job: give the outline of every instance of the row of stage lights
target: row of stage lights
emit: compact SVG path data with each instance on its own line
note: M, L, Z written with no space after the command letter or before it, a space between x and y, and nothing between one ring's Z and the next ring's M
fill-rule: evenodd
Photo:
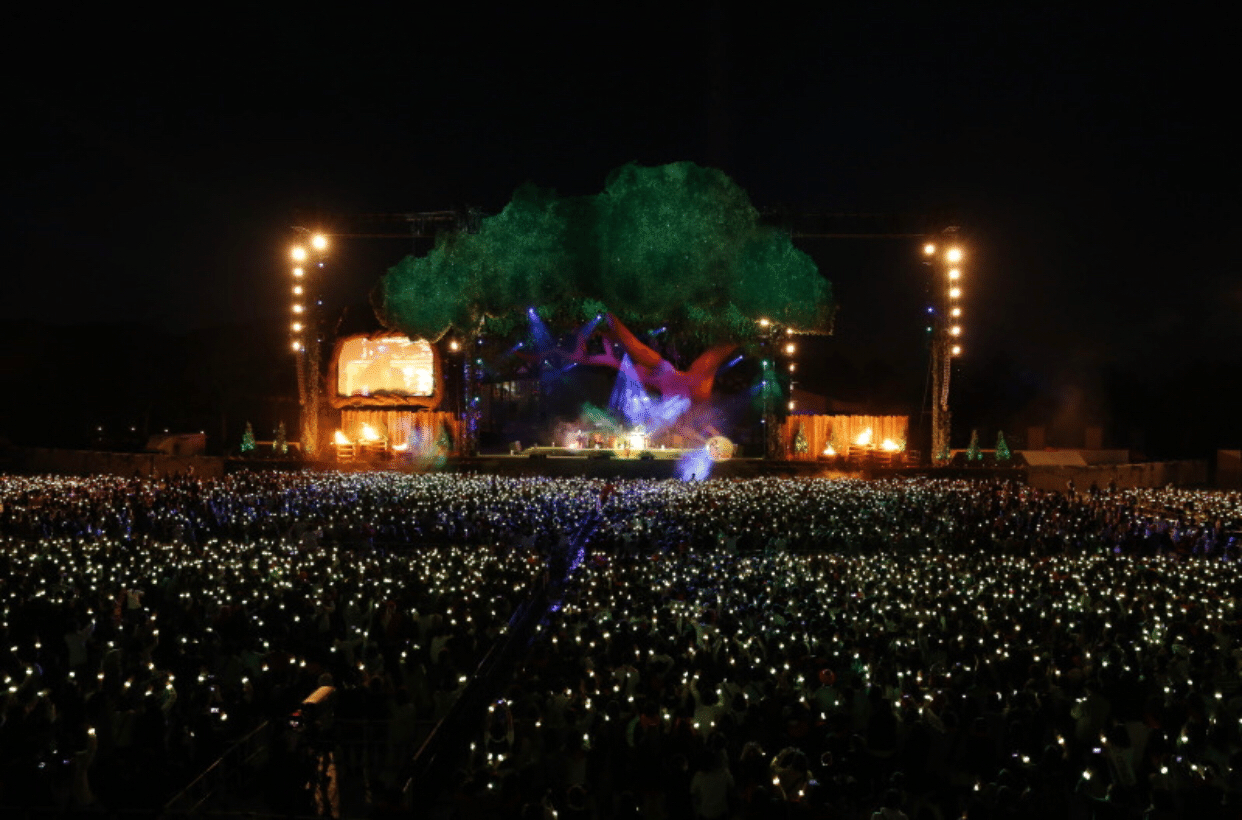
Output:
M306 287L306 266L310 264L314 256L316 266L323 268L322 256L328 248L328 238L322 234L313 234L309 240L309 249L303 245L294 246L289 253L294 264L292 270L293 280L292 291L293 301L291 307L293 318L291 330L293 336L291 345L294 352L300 352L306 347L301 334L307 329L306 313L308 309L305 303Z
M963 251L956 246L945 249L943 260L946 266L948 317L951 321L947 328L948 335L955 340L961 338L962 330L960 322L962 311L960 304L962 293L961 283L962 271L960 265L963 258ZM938 249L934 243L926 243L922 249L929 262L934 261ZM953 343L949 349L950 355L957 356L962 352L961 344Z

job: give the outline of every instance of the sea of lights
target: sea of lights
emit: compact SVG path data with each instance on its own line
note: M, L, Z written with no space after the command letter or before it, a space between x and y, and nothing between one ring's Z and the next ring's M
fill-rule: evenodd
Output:
M531 706L515 732L572 728L585 749L605 745L610 722L632 716L657 673L682 700L659 721L686 720L702 736L737 718L734 708L810 713L813 723L839 709L840 686L872 686L903 721L940 720L982 694L1018 711L1052 687L1069 694L1045 702L1068 717L1082 680L1103 679L1156 698L1169 711L1193 700L1205 727L1240 725L1242 702L1230 673L1242 573L1237 560L1242 494L1178 489L1108 491L1071 497L1018 485L924 479L880 482L774 479L696 482L435 476L246 473L215 480L0 476L0 557L7 569L0 592L1 670L10 698L44 690L46 675L62 674L60 641L41 626L73 613L85 619L96 658L136 651L149 656L142 663L101 663L74 671L73 686L51 686L49 697L159 698L172 711L206 706L213 731L224 731L279 687L310 687L324 670L357 672L358 680L405 675L437 663L435 624L475 637L479 653L505 629L507 615L542 571L541 552L568 538L576 571L559 611L548 618L517 677ZM1196 776L1213 764L1196 724L1169 723L1167 778ZM409 629L391 631L398 653L388 667L365 643L392 601ZM213 667L206 652L234 628L250 638L236 665ZM1049 737L1067 755L1107 747L1107 740ZM551 657L568 671L554 686L536 674ZM331 609L346 631L321 635L318 625ZM1028 771L1039 747L1012 759L1017 773ZM137 591L142 621L127 617L128 591ZM832 670L839 687L822 685L822 670ZM708 686L717 692L717 708L700 697Z

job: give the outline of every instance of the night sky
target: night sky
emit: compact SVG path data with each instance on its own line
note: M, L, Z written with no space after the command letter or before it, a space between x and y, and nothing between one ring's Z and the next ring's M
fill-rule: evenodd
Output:
M288 315L286 253L298 211L350 214L474 206L493 213L527 180L567 195L597 193L610 170L628 161L655 164L686 159L726 170L762 209L956 215L967 242L965 356L959 366L957 426L1014 429L1033 422L1071 430L1102 423L1109 443L1171 456L1242 444L1242 279L1237 139L1227 127L1237 73L1224 19L1000 7L987 13L872 5L765 16L760 7L578 6L570 13L481 5L413 14L360 6L332 13L203 9L201 18L173 21L108 9L58 19L27 17L11 26L5 102L10 162L2 192L8 298L0 302L6 393L21 388L39 355L21 342L31 327L152 327L171 337L223 327L265 328L283 346ZM830 396L859 392L859 381L892 382L884 396L921 396L925 355L920 314L925 273L914 242L842 240L798 242L819 264L841 301L835 337L815 349L824 361L808 364L807 388ZM334 248L330 310L361 303L382 272L411 249L409 243L346 239ZM292 363L272 364L271 389L293 394ZM167 424L190 423L148 404ZM245 401L236 401L222 413L246 414Z

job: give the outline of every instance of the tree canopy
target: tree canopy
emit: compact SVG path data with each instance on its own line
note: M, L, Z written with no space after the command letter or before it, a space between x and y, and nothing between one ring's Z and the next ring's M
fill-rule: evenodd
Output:
M524 321L525 307L536 307L541 317L555 324L571 325L608 311L630 325L666 325L703 343L752 338L760 317L803 331L827 330L832 307L831 288L808 256L795 248L786 234L762 224L745 191L721 171L682 162L653 167L628 164L612 172L599 195L566 198L532 185L521 186L501 213L483 220L477 234L445 234L427 255L405 258L386 273L375 293L376 313L384 324L414 337L438 339L451 327L507 334Z

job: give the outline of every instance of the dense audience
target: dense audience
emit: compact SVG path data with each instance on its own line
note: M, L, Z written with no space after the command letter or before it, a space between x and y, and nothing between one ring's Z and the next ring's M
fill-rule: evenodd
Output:
M0 477L0 673L7 691L0 728L0 806L157 805L263 720L282 726L317 685L336 686L335 725L324 742L340 743L339 766L369 768L374 781L392 783L425 726L445 715L484 654L505 637L511 613L548 579L574 572L510 683L482 723L454 799L460 817L871 817L1180 816L1238 811L1242 741L1237 599L1242 496L1199 491L1091 489L1056 493L982 482L780 480L683 482L270 472L237 474L220 480ZM383 742L359 750L345 741L359 723L379 732Z

